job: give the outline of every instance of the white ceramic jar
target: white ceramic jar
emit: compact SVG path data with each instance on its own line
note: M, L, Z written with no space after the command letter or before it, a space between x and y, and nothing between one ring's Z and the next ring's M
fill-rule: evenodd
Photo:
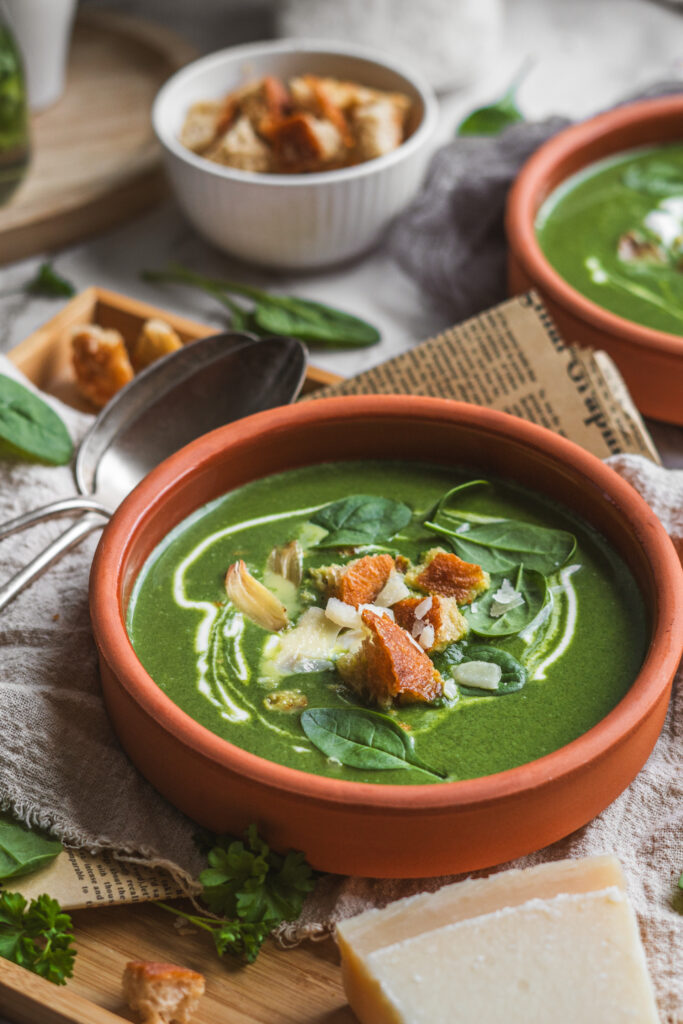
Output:
M163 148L167 170L179 204L199 233L218 247L240 259L270 267L292 269L322 267L354 258L375 245L394 216L407 204L419 186L429 152L428 142L437 123L437 103L431 89L418 75L363 48L315 42L277 41L234 47L203 58L180 70L163 86L154 103L152 116L155 131ZM410 95L415 113L413 131L399 148L381 157L352 167L311 174L266 174L239 170L206 160L182 146L178 138L188 108L197 101L220 98L244 82L268 74L285 78L304 73L331 75L381 89L398 90Z
M29 104L31 110L37 112L55 103L63 93L67 59L73 19L76 7L76 0L3 0L3 4L18 42L25 64Z

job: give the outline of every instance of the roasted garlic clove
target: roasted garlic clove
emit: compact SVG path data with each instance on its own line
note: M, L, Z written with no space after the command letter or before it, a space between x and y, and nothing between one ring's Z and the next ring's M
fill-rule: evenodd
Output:
M299 586L302 580L303 550L298 540L292 540L287 545L273 548L269 556L267 564L268 569Z
M259 626L270 631L277 631L288 625L288 618L285 608L270 591L250 574L243 560L239 560L229 567L225 579L225 585L227 596L238 609Z

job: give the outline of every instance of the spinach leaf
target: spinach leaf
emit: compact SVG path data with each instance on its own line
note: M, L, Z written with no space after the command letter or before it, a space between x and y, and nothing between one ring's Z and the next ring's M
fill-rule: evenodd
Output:
M0 374L0 456L27 457L50 464L63 464L69 461L73 452L73 446L65 426L60 418L47 404L26 388L9 377Z
M449 645L441 651L437 651L430 655L435 667L442 677L447 678L452 678L452 669L466 660L466 650L468 645L466 641L461 641Z
M402 502L373 495L353 495L322 507L310 520L313 524L325 528L329 533L315 545L320 548L366 545L382 539L389 539L410 522L412 515L410 508Z
M269 296L261 292L255 305L254 318L257 325L264 331L278 335L292 335L306 342L325 347L340 347L347 348L366 347L380 341L380 335L375 327L352 315L313 301L284 296Z
M230 310L232 326L236 329L247 329L260 334L292 335L306 342L323 347L357 348L376 344L380 339L380 333L374 326L355 316L327 305L298 297L270 293L262 289L232 281L210 278L196 273L175 262L163 271L143 270L142 277L146 281L178 283L196 287L213 296ZM253 310L245 310L228 297L228 292L252 300Z
M415 768L435 777L443 779L445 774L422 763L414 753L412 737L386 716L360 709L332 708L318 708L305 710L301 716L301 726L308 739L326 756L338 760L342 765L367 770L390 770Z
M72 283L57 273L49 262L41 264L35 276L23 286L25 292L32 295L50 298L72 297L76 290Z
M29 874L45 866L55 859L64 848L58 840L50 838L39 831L32 830L7 815L0 815L0 881Z
M430 512L423 518L423 522L427 522L431 521L438 522L440 517L444 515L448 515L448 505L453 496L475 487L484 486L490 486L489 481L482 479L476 479L457 485L446 492L437 502L432 508Z
M622 182L628 188L646 195L663 198L683 193L683 178L679 169L657 160L652 160L645 164L632 165L625 170L622 176Z
M459 557L480 565L489 572L497 572L509 570L521 563L528 568L548 576L564 565L574 552L576 545L576 538L566 531L544 527L509 519L469 525L465 532L461 532L446 525L442 522L425 522L425 526L432 531L448 538L449 543Z
M518 633L528 625L542 609L547 599L547 585L545 577L538 571L519 565L512 575L508 572L493 573L489 590L463 611L470 627L475 634L487 637L501 637ZM521 593L525 603L512 608L498 617L492 617L490 611L495 594L507 577L517 591Z
M497 690L483 690L458 684L461 694L471 696L497 696L521 690L528 680L528 674L526 668L508 652L494 646L479 644L472 644L467 647L463 662L482 661L498 664L501 669L501 677Z
M458 126L455 134L460 137L471 136L487 136L496 135L512 124L521 122L525 120L523 115L517 106L516 99L518 89L529 68L528 61L518 73L515 78L501 98L491 104L483 106L474 110L463 119Z

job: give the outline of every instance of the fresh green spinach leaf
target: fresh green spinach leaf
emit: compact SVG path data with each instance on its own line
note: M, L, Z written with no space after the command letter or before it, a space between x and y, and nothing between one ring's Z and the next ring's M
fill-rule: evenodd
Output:
M455 553L467 561L473 562L490 572L499 572L511 569L522 562L527 569L531 569L549 576L566 563L576 549L576 538L569 532L508 519L504 519L485 523L466 524L455 528L446 524L442 517L440 522L425 522L426 528L447 538Z
M547 601L547 583L543 574L533 569L528 569L523 565L518 565L512 574L508 572L492 573L490 588L471 605L463 609L465 617L471 629L475 634L486 637L502 637L518 633L528 625L539 613ZM498 617L494 617L490 614L496 593L506 577L523 598L523 603L509 610Z
M32 830L6 815L0 815L0 881L29 874L45 866L54 860L63 849L62 844L38 831Z
M646 195L663 198L683 193L683 178L678 168L671 166L664 162L653 160L646 164L632 165L625 170L622 176L623 184L628 188Z
M483 486L491 486L489 481L482 479L475 479L455 486L446 492L423 518L423 522L439 522L444 515L448 515L448 507L453 497L473 488ZM464 514L461 518L467 518Z
M413 739L388 717L370 711L348 708L318 708L305 710L301 716L301 726L308 739L327 757L334 758L345 766L368 770L417 769L437 778L446 778L445 774L424 764L415 756Z
M379 540L388 540L410 522L412 515L410 508L400 501L371 495L353 495L322 507L311 519L312 524L322 527L328 531L327 535L315 545L320 548L366 545Z
M63 464L68 462L73 453L73 445L63 422L53 409L25 387L8 376L0 375L0 457L5 456L29 458L51 464Z
M41 264L35 276L23 286L25 292L32 295L50 298L56 298L71 297L75 294L76 290L73 284L56 272L50 263L46 262Z
M518 691L528 682L528 674L526 668L508 652L494 646L479 644L469 644L462 662L483 661L499 665L501 669L501 677L496 690L483 690L458 684L460 692L464 695L473 696L498 696Z
M456 130L456 136L462 137L471 136L489 136L496 135L511 125L526 120L517 105L516 97L520 85L528 70L528 64L525 64L515 78L501 98L490 104L477 108L469 113L459 124Z
M142 276L146 281L178 283L196 287L213 296L230 310L232 327L238 330L248 329L255 333L294 336L310 344L325 347L353 348L370 346L380 341L380 333L375 327L362 319L328 305L297 297L270 293L262 289L232 281L214 279L195 273L179 264L171 264L166 271L143 271ZM244 297L253 303L253 310L246 310L228 297L228 293Z
M442 677L447 678L452 678L452 669L466 660L467 641L460 641L449 645L441 651L437 651L430 655L435 667Z

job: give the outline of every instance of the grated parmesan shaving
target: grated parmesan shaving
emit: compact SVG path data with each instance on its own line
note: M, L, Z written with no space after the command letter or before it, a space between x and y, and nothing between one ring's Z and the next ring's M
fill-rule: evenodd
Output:
M414 612L416 619L423 619L427 613L431 610L433 602L433 596L429 595L417 605Z

